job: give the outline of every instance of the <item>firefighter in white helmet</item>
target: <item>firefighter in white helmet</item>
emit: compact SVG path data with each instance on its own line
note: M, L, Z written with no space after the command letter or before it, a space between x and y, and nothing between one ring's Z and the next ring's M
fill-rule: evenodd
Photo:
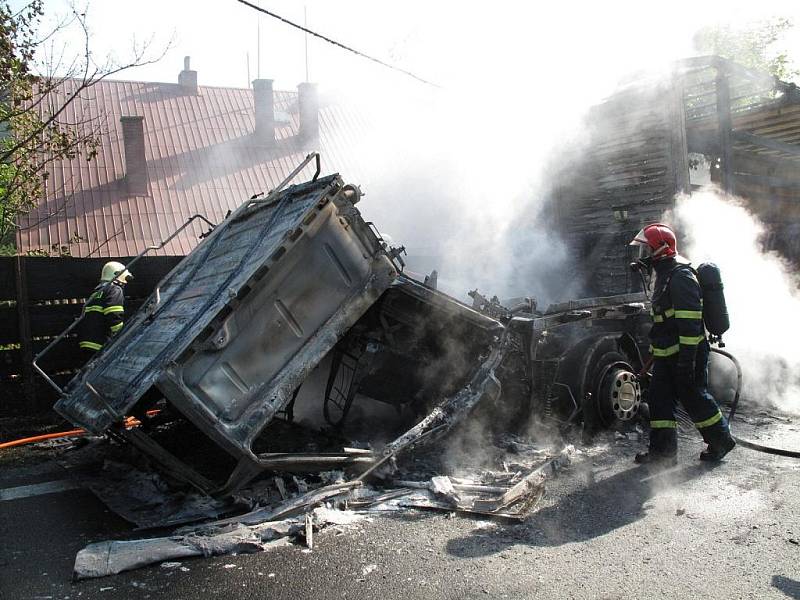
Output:
M102 268L100 282L89 297L84 308L84 317L78 325L78 341L80 350L87 361L99 351L111 336L115 335L123 326L124 318L124 293L123 288L133 276L121 262L112 261L105 264Z

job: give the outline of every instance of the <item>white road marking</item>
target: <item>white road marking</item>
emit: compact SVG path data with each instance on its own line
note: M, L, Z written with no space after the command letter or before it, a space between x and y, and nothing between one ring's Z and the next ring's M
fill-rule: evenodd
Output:
M0 489L0 501L7 501L66 491L70 490L83 488L84 486L81 482L70 480L59 480L41 483Z

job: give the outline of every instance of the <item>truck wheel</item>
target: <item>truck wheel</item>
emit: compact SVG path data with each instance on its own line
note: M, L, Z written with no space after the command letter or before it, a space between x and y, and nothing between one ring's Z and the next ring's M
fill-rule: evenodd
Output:
M601 355L594 364L589 375L588 389L592 393L584 401L584 422L590 427L610 427L617 421L629 421L636 417L640 407L642 398L641 386L633 368L624 355L617 351L610 351Z

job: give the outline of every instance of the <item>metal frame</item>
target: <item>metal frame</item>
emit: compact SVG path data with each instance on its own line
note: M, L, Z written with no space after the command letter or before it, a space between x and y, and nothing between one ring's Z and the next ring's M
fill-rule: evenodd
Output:
M80 315L74 320L72 324L47 345L44 349L35 356L32 362L33 367L48 383L52 387L58 392L59 396L65 396L64 392L46 373L36 362L43 357L75 328L85 316L85 304ZM151 250L158 250L162 248L175 238L178 234L189 226L195 219L200 219L206 223L213 229L217 226L203 215L196 214L191 217L180 227L174 231L165 239L156 245L146 247L129 262L123 272L116 275L116 277L107 283L111 284L127 271L139 260ZM90 388L94 395L105 403L98 393ZM156 288L156 294L159 298L158 288Z
M226 220L232 221L238 218L249 208L258 203L270 202L281 191L314 159L316 169L311 181L316 181L321 171L321 161L319 152L312 152L276 187L272 190L262 199L255 195L238 207ZM37 363L45 355L71 332L85 316L85 306L80 315L71 325L52 341L38 354L34 358L32 362L33 367L61 397L65 396L64 390L53 381ZM126 270L130 269L135 263L151 250L157 250L162 248L172 240L195 220L200 219L207 223L214 231L218 227L202 214L196 214L191 217L179 228L157 245L147 247L134 257L126 266ZM154 311L160 301L160 294L158 286L155 291L156 301L154 305L150 306L149 310ZM98 392L89 388L90 392L107 407L109 405Z
M348 414L359 387L359 371L364 370L359 368L359 361L364 352L363 348L358 355L352 352L334 347L333 357L326 385L323 407L323 415L327 423L335 428L342 425ZM335 419L332 413L331 404L339 409L340 415ZM341 387L337 385L341 373L342 383ZM349 359L348 363L345 359Z

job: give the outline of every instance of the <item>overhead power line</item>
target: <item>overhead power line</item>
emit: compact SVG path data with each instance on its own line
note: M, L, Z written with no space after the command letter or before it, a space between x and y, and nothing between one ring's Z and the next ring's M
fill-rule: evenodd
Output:
M424 84L439 88L442 87L437 84L420 77L413 73L391 64L385 62L332 39L298 24L245 0L236 0L239 2L257 11L279 20L299 30L316 37L326 42L390 69L400 72Z

